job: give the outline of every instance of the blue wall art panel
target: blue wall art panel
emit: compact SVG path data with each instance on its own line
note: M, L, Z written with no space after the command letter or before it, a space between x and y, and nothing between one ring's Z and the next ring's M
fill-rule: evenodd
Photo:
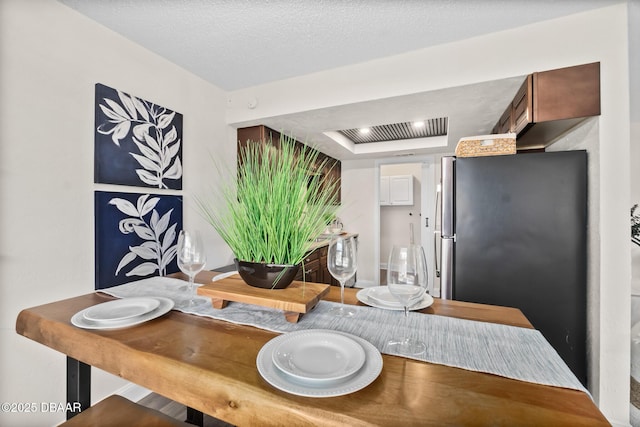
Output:
M102 289L152 276L165 275L178 271L176 256L178 234L183 227L182 196L95 191L95 289Z
M94 182L100 183L114 184L165 189L182 189L182 147L183 115L176 112L101 84L95 84L95 141Z

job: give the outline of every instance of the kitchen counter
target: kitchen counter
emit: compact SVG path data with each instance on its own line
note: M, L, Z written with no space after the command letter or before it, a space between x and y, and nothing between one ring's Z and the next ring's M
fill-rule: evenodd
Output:
M312 245L312 250L316 250L323 247L328 247L331 240L332 235L328 235L324 234L317 238L316 239ZM355 237L357 240L358 234L358 233L341 232L341 236L344 237Z

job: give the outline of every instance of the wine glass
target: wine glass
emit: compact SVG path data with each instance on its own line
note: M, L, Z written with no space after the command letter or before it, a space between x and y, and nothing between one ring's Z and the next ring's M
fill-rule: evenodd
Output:
M411 245L407 246L393 246L388 262L387 275L387 284L389 291L404 307L405 320L408 316L409 307L421 301L427 289L427 273L426 260L423 248L419 245ZM424 342L408 337L403 337L399 339L392 339L388 344L395 347L399 353L407 355L417 355L426 352L426 346Z
M341 290L341 306L332 308L329 312L335 315L349 317L354 315L355 311L344 304L344 290L345 282L355 275L357 268L357 263L356 242L354 237L348 237L336 236L332 238L328 251L327 262L328 270L333 277L340 282Z
M189 280L188 291L190 298L187 306L192 306L196 304L194 297L194 279L197 273L203 270L206 262L206 257L201 237L197 232L181 230L178 238L177 257L177 264L181 271L188 276Z

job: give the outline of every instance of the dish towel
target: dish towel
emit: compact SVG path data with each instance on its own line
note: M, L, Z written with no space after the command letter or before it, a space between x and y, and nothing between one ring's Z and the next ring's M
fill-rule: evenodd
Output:
M198 296L200 303L189 309L173 308L183 312L282 333L306 329L324 329L340 331L361 337L374 345L381 353L406 357L395 352L386 342L399 337L408 336L422 340L428 345L425 353L411 358L427 362L498 375L523 381L579 390L589 394L553 348L537 330L497 324L412 312L406 318L403 311L394 311L365 306L351 306L357 312L352 318L342 318L328 313L336 303L321 300L312 311L306 314L296 323L287 322L281 310L235 302L231 302L223 309L213 309L210 299ZM152 277L99 291L119 298L153 296L171 298L179 308L190 298L184 289L185 281L164 277Z

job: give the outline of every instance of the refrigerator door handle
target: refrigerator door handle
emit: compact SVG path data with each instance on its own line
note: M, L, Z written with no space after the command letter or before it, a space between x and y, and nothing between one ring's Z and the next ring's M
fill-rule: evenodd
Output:
M434 246L434 255L435 277L439 278L441 274L439 264L439 260L437 246L438 248L438 239L439 231L434 229L434 240L433 238ZM435 203L435 214L434 212L435 222L434 224L437 228L438 220L438 212L440 195L440 191L441 185L436 192Z
M454 246L455 242L453 238L441 238L441 245L442 267L440 285L440 298L446 300L453 300L453 266Z
M434 258L435 272L435 276L436 278L440 278L441 274L440 267L439 268L438 246L438 239L439 233L438 231L434 231Z
M455 157L442 157L441 162L441 237L440 290L440 299L449 300L453 299L453 295L454 237L454 189Z
M442 216L441 233L443 238L452 237L454 233L454 167L455 157L443 157L441 161L441 175L442 185L441 189L442 193Z

